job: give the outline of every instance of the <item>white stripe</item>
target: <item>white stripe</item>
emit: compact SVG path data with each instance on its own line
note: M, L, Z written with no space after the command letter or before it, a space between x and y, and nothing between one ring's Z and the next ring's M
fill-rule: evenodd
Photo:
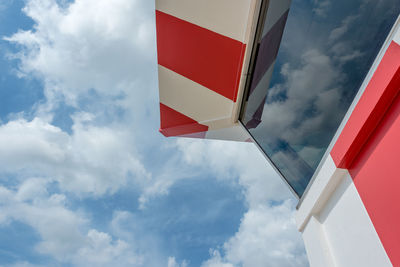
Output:
M255 7L256 0L156 0L156 9L205 28L244 43L247 43L245 39L245 34L249 21L251 21L250 15Z
M265 21L262 37L263 37L269 32L272 27L281 17L286 11L290 8L291 0L270 0Z
M220 128L216 125L220 120L222 124L221 127L226 126L228 120L231 124L231 116L233 109L234 102L197 83L178 74L164 67L159 65L159 86L160 102L181 113L195 120L200 123L211 127L212 128Z

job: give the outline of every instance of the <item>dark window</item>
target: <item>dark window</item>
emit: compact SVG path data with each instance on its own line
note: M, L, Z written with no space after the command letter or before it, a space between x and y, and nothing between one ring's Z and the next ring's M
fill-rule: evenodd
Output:
M250 133L296 193L301 197L355 96L400 12L400 0L293 0L289 12L282 12L272 25L268 18L272 16L268 12L283 9L275 7L287 0L269 0L269 9L263 10L265 19L259 23L258 36L258 43L256 47L251 79L247 87L246 99L242 111L241 120Z

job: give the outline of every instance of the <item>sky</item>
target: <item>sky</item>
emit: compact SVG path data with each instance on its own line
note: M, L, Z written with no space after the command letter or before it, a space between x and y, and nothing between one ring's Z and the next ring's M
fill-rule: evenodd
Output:
M154 1L142 0L2 0L0 6L0 266L110 266L183 267L196 266L207 267L308 266L303 243L295 225L294 217L296 200L253 144L222 141L170 138L163 137L159 132L159 110L154 11Z

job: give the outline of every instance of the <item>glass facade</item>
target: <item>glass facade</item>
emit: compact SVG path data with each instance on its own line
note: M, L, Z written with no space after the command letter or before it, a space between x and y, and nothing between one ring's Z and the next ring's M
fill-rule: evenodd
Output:
M280 11L280 18L271 22L269 13L281 9L274 7L287 0L270 0L259 23L257 44L255 47L250 79L247 88L246 99L242 110L241 121L298 196L301 197L363 81L390 31L400 13L400 0L294 0L288 3L289 11Z

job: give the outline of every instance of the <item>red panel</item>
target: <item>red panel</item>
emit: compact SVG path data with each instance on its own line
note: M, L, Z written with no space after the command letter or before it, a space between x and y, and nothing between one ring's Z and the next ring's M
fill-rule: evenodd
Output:
M159 131L166 137L173 136L177 136L195 133L201 132L205 132L208 130L208 126L202 125L198 123L194 120L161 103L160 104L160 111L161 127Z
M245 50L246 45L238 41L219 34L159 11L156 11L157 41L158 59L158 63L163 66L222 95L236 102L238 88Z
M392 42L384 56L368 86L363 94L331 152L332 157L336 165L340 168L348 168L356 156L380 121L396 95L398 91L400 75L400 46L394 42Z
M349 169L350 174L353 178L356 187L386 251L394 267L395 266L400 266L400 154L400 97L398 96L395 100L379 126L376 129ZM400 82L397 88L400 89Z

